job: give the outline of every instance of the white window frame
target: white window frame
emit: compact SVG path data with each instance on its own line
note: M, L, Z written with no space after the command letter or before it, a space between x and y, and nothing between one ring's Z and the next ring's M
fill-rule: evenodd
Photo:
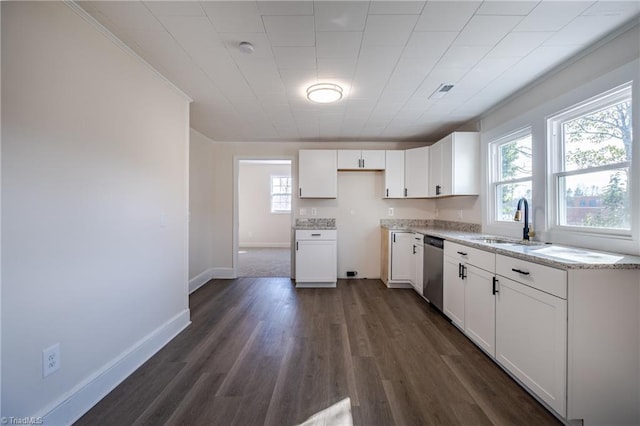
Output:
M624 162L570 171L564 171L564 144L560 137L562 124L619 102L625 99L631 99L632 112L634 108L632 93L632 81L610 90L599 94L556 113L546 119L548 149L548 187L547 212L549 219L549 228L553 233L558 231L578 235L608 236L627 239L632 239L634 223L637 219L632 207L629 229L620 229L596 227L585 227L561 225L561 220L566 203L564 199L560 200L560 194L565 194L565 189L561 187L561 179L565 177L617 169L628 166L630 177L628 183L629 205L634 206L632 181L634 177L632 165L633 161ZM633 156L639 155L634 151Z
M493 140L488 144L488 150L489 158L488 160L489 192L488 196L489 200L489 217L488 224L505 227L522 228L523 222L509 221L498 219L498 203L499 203L497 190L499 185L531 181L532 195L534 190L534 163L532 158L532 171L531 176L513 179L500 180L500 171L499 148L503 145L513 142L526 136L530 136L532 141L532 155L533 157L533 137L531 125L518 130ZM533 224L533 208L531 210L532 200L528 200L530 205L529 220Z
M292 192L292 186L293 182L292 180L292 176L276 175L271 175L270 178L270 210L272 214L291 214L292 210L292 203L293 199ZM274 196L280 196L283 195L287 195L290 197L289 208L288 210L278 209L274 209ZM290 184L288 193L284 192L274 192L274 179L288 179Z

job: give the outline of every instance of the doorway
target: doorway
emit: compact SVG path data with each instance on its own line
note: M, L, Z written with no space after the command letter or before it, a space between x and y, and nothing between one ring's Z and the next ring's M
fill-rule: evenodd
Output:
M236 276L241 277L290 277L291 269L292 189L293 185L290 159L237 159L236 226L235 262Z

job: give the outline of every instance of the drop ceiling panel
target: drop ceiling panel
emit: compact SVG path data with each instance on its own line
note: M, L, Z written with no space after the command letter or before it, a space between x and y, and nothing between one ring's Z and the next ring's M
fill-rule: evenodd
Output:
M335 78L341 80L351 80L355 72L357 63L357 57L317 57L317 72L318 78Z
M541 2L530 14L525 17L515 29L515 31L558 31L578 16L594 2L574 1L548 1L546 2Z
M488 53L487 57L524 57L530 53L553 35L556 34L553 32L513 32L509 34L503 39Z
M418 18L418 15L372 15L368 17L363 38L363 45L369 46L396 45L404 46L406 44Z
M281 69L288 69L292 68L297 69L302 69L315 68L316 64L315 47L273 47L273 51L277 66Z
M156 16L205 16L205 13L200 4L200 2L194 1L148 1L143 4Z
M464 45L468 46L477 45L494 45L504 38L523 18L519 16L474 16L467 24L456 39L454 45Z
M264 16L263 21L267 34L272 46L315 46L315 41L314 20L313 16Z
M343 32L336 31L332 32L316 32L316 53L319 58L334 57L342 57L357 58L362 40L362 32Z
M410 14L419 15L422 11L426 2L424 1L371 1L369 8L369 15L388 15L395 14L408 15Z
M314 10L316 31L360 31L364 30L369 4L369 2L361 1L320 1L314 3Z
M246 61L255 58L261 59L266 58L272 58L273 54L271 49L271 45L267 36L265 33L235 33L230 32L226 33L221 33L220 36L221 40L223 41L228 52L236 61ZM240 50L238 45L242 42L250 42L253 46L255 50L251 53L247 53Z
M262 15L313 15L313 9L314 3L311 1L258 1L257 3L259 10Z
M258 10L256 2L243 1L235 2L202 2L202 7L218 32L264 32L261 16Z
M100 1L98 2L91 2L94 9L102 14L113 24L119 29L128 30L142 30L151 31L149 30L160 31L162 27L150 10L141 2L122 2Z
M186 51L201 49L209 49L216 46L220 49L226 49L219 35L212 26L209 20L206 16L199 17L195 16L160 16L159 20L165 28Z
M458 31L462 30L482 2L467 1L459 2L448 2L440 1L438 2L428 2L425 6L414 30L417 31Z
M538 1L503 1L498 0L498 1L484 1L477 11L475 15L503 15L524 16L530 13L540 2Z
M602 15L580 16L575 19L559 31L545 41L543 45L586 45L602 37L607 33L606 28L623 24L629 17L624 14L617 14L613 15Z
M443 56L438 63L438 67L449 68L465 68L470 69L482 59L493 47L492 45L475 46L455 45L450 48Z

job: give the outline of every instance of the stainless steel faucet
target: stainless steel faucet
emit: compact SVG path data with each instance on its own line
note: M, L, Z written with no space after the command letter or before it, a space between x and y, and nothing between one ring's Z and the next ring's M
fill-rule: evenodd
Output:
M526 198L522 197L518 202L517 207L514 218L514 221L520 221L522 214L522 205L524 202L524 219L523 236L523 240L530 240L529 231L529 207Z

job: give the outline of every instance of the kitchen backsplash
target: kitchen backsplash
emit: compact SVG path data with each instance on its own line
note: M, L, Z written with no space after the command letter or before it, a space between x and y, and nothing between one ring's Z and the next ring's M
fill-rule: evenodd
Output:
M438 220L404 219L381 219L379 225L390 228L418 228L422 227L464 232L470 232L477 233L481 232L481 225L479 224L462 222Z

